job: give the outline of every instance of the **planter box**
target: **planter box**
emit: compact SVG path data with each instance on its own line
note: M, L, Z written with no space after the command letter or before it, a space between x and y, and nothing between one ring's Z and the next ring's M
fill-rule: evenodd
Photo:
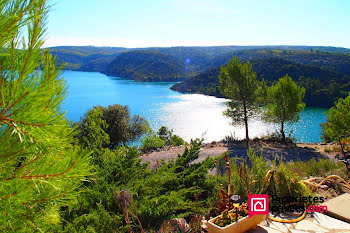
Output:
M243 233L256 226L261 222L266 219L267 215L255 215L250 218L247 216L239 220L224 227L221 227L215 224L214 223L215 219L219 217L216 217L208 221L206 225L207 225L207 231L210 233Z

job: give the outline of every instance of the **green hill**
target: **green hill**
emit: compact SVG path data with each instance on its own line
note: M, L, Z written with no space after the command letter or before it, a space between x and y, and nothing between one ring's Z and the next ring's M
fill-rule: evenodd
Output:
M301 85L306 88L306 93L304 101L306 102L307 106L324 107L332 106L335 100L340 97L346 97L350 88L350 76L343 73L337 72L319 67L314 65L307 65L293 62L276 57L268 57L266 58L257 58L250 60L257 75L259 80L263 78L270 84L286 74L288 74ZM223 97L218 88L219 84L218 76L220 72L220 67L216 67L201 73L183 82L174 85L172 89L180 92L191 93L198 93L220 97Z
M107 66L120 54L124 52L141 50L154 51L166 54L176 59L178 63L182 64L187 67L188 71L192 74L207 70L209 67L213 67L225 64L229 58L235 55L243 57L244 56L250 57L279 55L277 54L282 52L281 56L285 59L285 55L292 53L291 59L297 62L301 62L307 64L312 61L320 65L326 61L324 57L318 56L319 62L315 62L313 58L308 56L313 53L322 53L329 57L333 55L336 57L342 55L344 59L346 54L350 54L350 49L334 47L297 46L199 46L185 47L183 46L159 48L161 47L142 48L144 49L136 48L131 49L119 47L105 47L83 46L61 46L50 48L51 53L57 56L59 61L66 63L65 69L81 71L93 71L104 72ZM339 63L338 67L342 66Z
M293 62L302 64L307 65L312 65L320 67L333 71L343 73L350 76L350 53L330 52L314 51L311 46L308 50L293 50L271 49L256 49L244 50L236 51L218 55L210 62L209 67L215 67L223 65L227 63L229 59L236 56L243 61L258 59L275 58L279 58Z
M69 70L84 71L95 71L100 72L104 70L108 64L112 61L122 52L127 51L127 48L113 47L105 47L83 46L61 46L55 47L50 48L50 52L57 57L59 63L66 63L65 69Z
M136 50L134 51L126 52L121 54L114 59L107 67L104 73L110 76L114 76L133 79L139 81L177 81L182 79L186 76L185 65L180 63L174 58L166 54L160 52L148 50Z

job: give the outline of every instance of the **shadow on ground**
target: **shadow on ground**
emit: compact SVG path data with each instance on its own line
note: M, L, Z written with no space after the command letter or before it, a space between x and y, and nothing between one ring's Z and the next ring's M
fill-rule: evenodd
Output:
M250 145L253 150L260 155L262 153L264 159L268 161L272 161L275 159L278 161L283 160L284 162L301 161L307 161L311 159L311 158L315 158L316 160L324 158L329 158L314 149L310 148L304 148L298 147L294 144L267 143L261 142L256 142L252 141ZM229 157L236 157L244 159L247 158L247 151L248 149L244 142L240 141L229 143L227 145L229 153Z

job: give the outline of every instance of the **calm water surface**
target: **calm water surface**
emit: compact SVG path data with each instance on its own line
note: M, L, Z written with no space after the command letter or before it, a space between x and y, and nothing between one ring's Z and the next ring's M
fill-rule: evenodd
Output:
M132 114L138 114L145 117L149 122L152 128L156 131L162 124L175 131L174 132L187 140L191 138L200 137L204 132L206 141L221 140L227 135L231 134L238 138L244 138L245 132L243 126L231 126L229 119L222 115L227 100L196 94L183 94L170 90L173 83L165 82L158 83L138 82L118 78L108 77L100 73L90 72L65 71L63 76L67 80L68 88L68 92L62 108L66 110L68 118L73 121L79 121L80 117L89 109L96 105L107 106L111 104L115 104L128 105ZM320 123L325 122L325 117L324 113L327 109L311 108L306 108L302 113L299 122L286 127L286 136L292 131L292 136L296 137L299 142L320 142ZM279 130L277 125L264 123L258 115L250 121L249 134L251 138L267 134Z

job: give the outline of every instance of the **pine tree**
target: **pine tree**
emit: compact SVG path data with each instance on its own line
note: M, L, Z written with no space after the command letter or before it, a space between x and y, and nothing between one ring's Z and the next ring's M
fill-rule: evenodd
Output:
M280 79L275 85L270 86L267 90L267 105L264 113L266 120L271 122L280 123L280 131L282 136L282 140L285 142L284 124L287 122L295 122L299 120L299 114L305 107L305 103L302 102L305 95L305 88L299 86L294 82L290 76L286 75Z
M237 57L236 57L228 62L226 66L221 67L219 78L220 82L220 89L223 95L231 100L231 101L227 103L227 109L224 114L232 119L232 124L244 122L247 144L249 140L248 125L248 119L253 113L257 111L258 93L259 82L257 80L257 74L253 71L251 63L248 61L242 65Z
M326 116L326 122L322 124L322 138L326 141L334 141L338 142L343 139L349 138L350 132L350 91L349 94L346 98L340 98L336 101L334 106L327 111Z
M48 6L45 0L0 0L0 143L0 232L14 232L47 231L59 222L58 209L63 205L68 205L74 198L76 188L81 184L81 180L90 172L90 154L73 145L73 131L61 108L61 104L65 94L65 84L60 72L60 67L56 68L56 62L48 51L41 51L44 42L45 28Z

